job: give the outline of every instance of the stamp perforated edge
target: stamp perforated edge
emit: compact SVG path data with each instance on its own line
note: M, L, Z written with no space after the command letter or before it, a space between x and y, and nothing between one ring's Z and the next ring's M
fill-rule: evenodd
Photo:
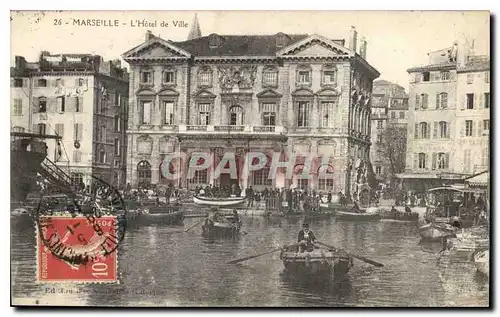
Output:
M115 255L114 268L115 266L116 279L111 280L85 279L86 280L80 279L54 280L40 279L40 247L41 241L39 227L37 221L33 220L35 228L36 240L36 249L35 247L36 255L36 284L120 284L119 275L119 267L118 246L114 251ZM70 218L67 216L51 216L51 218Z

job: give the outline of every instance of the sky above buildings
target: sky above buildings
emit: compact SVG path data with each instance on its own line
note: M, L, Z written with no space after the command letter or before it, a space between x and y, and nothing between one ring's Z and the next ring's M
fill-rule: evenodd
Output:
M427 52L451 46L460 37L474 40L475 54L489 54L490 46L490 19L488 11L469 11L465 12L453 11L328 11L197 11L203 37L214 32L221 35L275 34L279 32L290 34L319 34L332 39L348 39L350 26L355 26L358 32L358 49L360 38L365 37L368 43L367 59L381 74L380 79L389 80L407 88L409 79L406 69L428 63ZM194 18L194 11L94 11L40 12L31 11L27 12L13 12L11 16L11 64L15 55L25 56L28 61L37 61L40 51L44 50L53 53L85 53L102 55L105 59L117 59L126 51L144 42L146 30L151 30L155 35L175 41L186 40ZM79 26L74 24L74 19L79 20L96 19L118 21L119 26ZM143 20L157 23L156 27L142 27L136 26ZM162 26L162 22L167 22L169 26ZM182 22L187 23L188 27L184 27ZM174 27L174 21L178 21Z

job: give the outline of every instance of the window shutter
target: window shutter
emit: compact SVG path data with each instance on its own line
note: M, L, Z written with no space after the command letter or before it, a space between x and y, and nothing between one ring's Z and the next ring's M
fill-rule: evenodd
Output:
M74 86L77 87L79 86L79 78L76 78L74 81Z
M23 79L23 87L28 87L28 79Z
M477 124L478 122L476 121L472 121L472 127L471 136L474 136L475 133L477 133Z
M57 110L57 98L51 97L47 97L47 107L46 112L56 112Z
M449 153L445 153L445 168L448 169L449 167Z
M483 120L479 120L477 123L477 136L480 137L482 136L483 126Z
M429 156L429 153L425 153L425 167L426 169L430 169L429 158L430 154Z
M466 94L462 94L460 98L460 108L461 110L465 110L466 108L467 98Z
M432 169L435 170L436 168L436 161L437 155L436 153L432 153Z
M439 123L438 122L434 122L433 137L433 138L437 138L438 136L438 127Z
M484 94L482 93L477 95L479 95L479 101L478 108L484 108Z
M415 73L415 81L417 82L421 82L422 78L422 74L420 73Z
M423 108L427 109L428 107L428 96L427 94L423 94L422 97L422 108Z
M88 87L88 79L84 79L84 85Z
M436 96L436 109L439 109L440 107L440 93L437 93Z
M477 93L475 94L474 95L473 105L473 109L477 109L479 108L478 104L479 106L479 96L482 94Z
M448 106L448 94L446 93L442 93L441 96L441 104L442 108L447 108Z
M418 133L419 135L419 125L416 123L415 125L414 138L417 139L419 138Z
M447 122L446 125L446 138L450 139L448 138L450 138L451 128L451 122Z
M78 102L79 112L83 112L83 97L78 97Z
M32 127L32 133L33 133L37 134L38 132L38 126L37 124L33 124Z
M429 139L430 139L431 123L432 122L427 122L427 126L426 133L427 133L426 138Z
M465 120L461 122L460 131L460 136L463 137L465 136L466 123Z
M417 94L415 98L415 108L416 110L420 108L421 107L420 100L420 95Z
M418 169L419 168L418 163L418 153L414 153L414 169Z
M10 87L14 87L15 81L12 77L10 80Z

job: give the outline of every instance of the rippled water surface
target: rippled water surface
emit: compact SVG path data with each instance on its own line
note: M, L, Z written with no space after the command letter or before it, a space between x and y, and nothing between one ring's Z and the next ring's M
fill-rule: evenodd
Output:
M12 281L13 303L38 304L137 306L376 306L488 306L489 280L477 273L473 263L454 260L438 256L439 247L420 246L417 224L388 221L371 223L341 222L334 219L313 221L310 224L318 239L385 264L381 269L357 260L344 281L322 285L296 280L283 272L283 265L279 258L279 252L257 258L235 265L224 264L229 260L268 251L287 243L294 243L303 218L284 218L244 217L243 224L246 234L237 239L221 239L211 240L203 238L199 227L183 234L183 229L193 225L199 218L186 219L183 226L144 226L128 229L125 239L119 249L120 284L84 284L54 285L57 294L49 294L47 284L35 284L35 228L26 216L11 217Z

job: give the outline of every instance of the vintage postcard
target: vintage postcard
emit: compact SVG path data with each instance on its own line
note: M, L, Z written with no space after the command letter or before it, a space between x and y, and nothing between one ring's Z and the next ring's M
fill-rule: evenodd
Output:
M11 305L18 306L252 307L490 307L490 15L489 11L43 11L11 11L10 110L11 160Z

